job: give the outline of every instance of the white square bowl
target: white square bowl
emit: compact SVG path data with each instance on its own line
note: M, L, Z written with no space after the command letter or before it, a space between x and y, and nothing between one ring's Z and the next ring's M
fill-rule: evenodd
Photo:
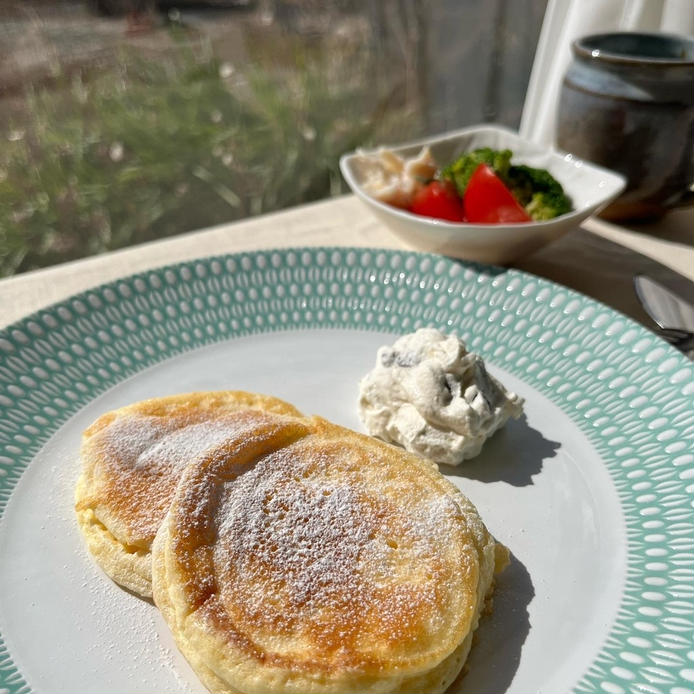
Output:
M429 146L435 160L443 167L468 151L483 147L512 150L512 163L547 169L561 184L573 203L573 211L550 220L517 224L485 224L455 223L417 215L382 202L365 192L362 187L363 173L359 155L373 153L378 150L360 150L343 155L340 160L340 169L349 187L391 231L413 248L486 263L507 264L558 238L601 209L621 193L626 184L625 179L618 174L587 162L577 157L532 143L510 129L492 125L481 125L387 148L404 157L416 155L423 146Z

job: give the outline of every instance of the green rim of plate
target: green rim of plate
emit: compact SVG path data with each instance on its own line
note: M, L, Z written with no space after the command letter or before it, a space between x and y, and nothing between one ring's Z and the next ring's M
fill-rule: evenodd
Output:
M39 312L0 332L0 522L16 482L37 452L68 418L97 396L129 376L177 354L223 340L256 333L314 328L369 330L403 334L427 325L460 335L471 349L540 391L562 409L589 438L605 462L621 501L628 537L628 565L624 593L615 623L594 661L573 689L578 694L626 693L679 694L692 691L694 680L694 566L692 492L694 488L694 365L653 334L606 306L548 281L517 271L461 262L435 255L374 249L336 248L300 248L247 253L202 259L158 269L103 285ZM0 636L0 694L30 691Z

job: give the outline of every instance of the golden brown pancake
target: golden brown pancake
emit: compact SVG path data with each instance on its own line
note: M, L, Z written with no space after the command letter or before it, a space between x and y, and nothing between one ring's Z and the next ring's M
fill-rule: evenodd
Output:
M242 436L256 427L255 417L262 411L301 416L296 408L276 398L239 391L222 391L177 395L143 401L102 415L84 432L81 449L82 471L76 490L76 510L79 523L89 549L99 564L116 582L145 597L151 596L151 546L160 524L166 513L181 475L190 462L216 448L227 439Z
M491 537L471 502L427 460L317 418L295 418L259 413L255 430L230 437L186 468L153 547L153 595L181 650L202 680L213 692L444 692L460 672L496 572L507 562L507 551Z

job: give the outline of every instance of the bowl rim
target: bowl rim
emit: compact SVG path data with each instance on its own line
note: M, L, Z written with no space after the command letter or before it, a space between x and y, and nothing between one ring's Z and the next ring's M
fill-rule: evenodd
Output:
M688 36L671 33L660 33L636 31L611 31L591 34L577 38L570 45L575 56L592 61L597 61L625 65L633 65L670 67L675 66L691 68L694 64L694 39ZM622 53L607 49L594 47L590 47L590 42L613 38L623 37L651 39L661 42L674 41L682 45L687 45L690 51L689 56L681 58L671 57L640 56L636 54Z
M482 124L475 126L470 126L393 145L356 149L340 156L339 165L342 174L351 190L364 201L387 214L408 222L416 221L431 227L446 230L484 229L490 231L507 231L512 229L520 232L550 227L561 221L581 220L619 195L626 187L626 178L618 173L551 146L545 146L527 139L510 127L492 124ZM366 193L353 174L351 167L352 160L357 156L373 154L384 148L397 153L402 150L414 147L421 147L443 141L457 138L465 135L487 131L510 135L538 153L545 153L586 168L590 172L612 179L614 186L599 202L576 209L548 220L534 220L530 222L508 224L500 223L479 224L464 222L452 222L416 214L381 201Z

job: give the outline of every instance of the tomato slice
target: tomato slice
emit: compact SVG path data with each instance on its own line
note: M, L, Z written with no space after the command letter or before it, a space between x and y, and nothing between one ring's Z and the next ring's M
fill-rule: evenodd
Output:
M410 211L416 214L456 222L463 222L464 218L462 201L453 185L447 182L432 181L417 192L410 207Z
M481 163L475 170L468 182L463 198L464 214L468 222L474 223L491 224L519 223L532 221L530 216L516 200L510 191L501 180L488 165Z

